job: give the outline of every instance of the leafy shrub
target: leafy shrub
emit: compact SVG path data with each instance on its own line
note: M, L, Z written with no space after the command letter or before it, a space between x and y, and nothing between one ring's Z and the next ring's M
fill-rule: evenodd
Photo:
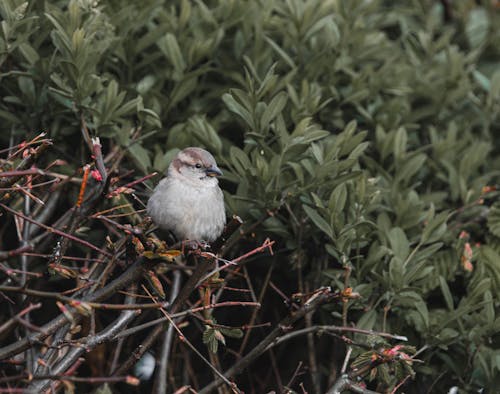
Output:
M38 160L40 169L61 158L59 173L71 175L88 162L92 136L100 137L108 171L121 186L153 171L164 172L176 148L197 144L210 150L224 169L227 209L245 219L242 236L229 242L225 255L234 259L269 238L275 241L276 255L256 255L244 274L257 294L262 294L262 307L253 321L275 324L287 313L277 293L267 289L270 283L291 299L294 293L306 294L324 286L361 296L329 304L294 328L332 325L405 335L422 362L370 364L376 346L391 347L359 333L353 336L352 367L372 366L365 380L373 390L390 390L405 379L405 392L444 392L455 384L463 390L494 389L499 382L500 355L498 351L500 274L499 207L494 186L498 178L500 79L500 14L495 2L457 2L452 7L446 1L278 0L260 2L183 0L166 5L159 1L96 1L86 0L31 2L8 0L1 2L2 32L0 39L0 142L5 149L46 130L53 144ZM250 365L246 375L236 380L240 387L253 387L256 392L282 387L301 362L309 365L305 375L291 379L290 388L298 391L300 382L312 392L324 392L335 382L349 344L335 336L308 337L271 355L278 378L269 378L259 365ZM106 234L116 243L116 234L94 220L86 220L74 231L103 248ZM137 194L122 194L99 202L99 210L126 204L141 209L147 193L136 186ZM75 204L78 188L67 186L50 224ZM18 248L12 219L2 221L2 250ZM219 312L217 321L242 326L250 317ZM20 212L23 194L11 190L3 202ZM224 355L211 361L223 371L234 362L230 352L219 349ZM47 259L30 257L30 270L47 272ZM251 330L250 343L256 346L268 332L265 328ZM118 219L121 224L139 224L144 216L140 214ZM4 268L19 267L20 257L4 256ZM172 373L179 388L182 364L178 359ZM49 253L55 242L36 246L37 253ZM72 288L63 281L53 279L54 289ZM4 171L16 168L17 160L1 163ZM200 388L213 377L199 372ZM18 312L5 306L0 313L7 318ZM245 280L233 280L232 286L249 287ZM73 245L75 252L88 258L83 249ZM133 350L136 344L131 339L124 345ZM41 279L31 279L29 285L34 287ZM91 207L87 219L98 210ZM192 341L202 336L195 330ZM4 210L3 218L14 215ZM207 343L215 334L203 337ZM34 322L46 323L42 316Z

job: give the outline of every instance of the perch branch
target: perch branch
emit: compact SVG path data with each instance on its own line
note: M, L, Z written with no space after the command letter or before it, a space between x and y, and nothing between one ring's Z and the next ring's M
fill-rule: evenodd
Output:
M234 366L230 368L224 373L224 377L228 379L240 373L257 358L262 355L275 340L285 331L291 328L296 322L304 317L308 313L315 311L319 306L330 302L334 299L339 298L338 293L332 293L329 288L325 288L313 296L298 309L285 318L252 350L238 361ZM219 379L217 379L198 392L200 394L213 392L223 381Z

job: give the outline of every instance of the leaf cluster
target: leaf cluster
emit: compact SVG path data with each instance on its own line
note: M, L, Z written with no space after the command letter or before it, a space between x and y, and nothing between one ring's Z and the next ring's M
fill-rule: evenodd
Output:
M278 254L255 259L256 268L249 268L259 288L268 286L263 277L272 264L272 282L289 295L326 285L359 293L361 297L325 307L316 322L398 333L407 336L424 363L380 367L371 377L373 387L393 389L406 373L415 374L408 393L433 388L443 392L455 384L465 390L494 389L499 382L500 280L500 207L494 185L499 183L500 75L500 12L491 1L464 2L358 0L180 1L35 1L5 0L0 3L0 143L3 147L45 129L58 147L48 157L66 159L65 172L72 173L82 165L90 136L100 136L107 152L117 152L130 159L114 170L117 177L139 177L153 171L164 172L176 150L192 144L210 149L225 172L222 180L228 211L244 218L245 228L232 253L238 255L268 237L277 241ZM340 369L343 357L322 352L319 345L342 346L338 340L322 338L313 352L304 341L295 354L283 357L282 372L291 375L307 351L312 352L320 365L320 380L324 386L331 366ZM213 353L219 352L228 332L208 325L202 338ZM273 320L282 302L267 291L263 302L262 317ZM366 361L366 354L361 347L352 354ZM122 195L120 202L137 203Z

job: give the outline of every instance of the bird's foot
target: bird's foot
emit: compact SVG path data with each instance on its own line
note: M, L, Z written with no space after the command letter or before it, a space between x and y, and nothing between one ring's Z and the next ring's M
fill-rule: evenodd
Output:
M206 250L210 248L210 244L208 242L201 240L203 241L193 240L184 240L182 243L182 252L187 251L202 250Z

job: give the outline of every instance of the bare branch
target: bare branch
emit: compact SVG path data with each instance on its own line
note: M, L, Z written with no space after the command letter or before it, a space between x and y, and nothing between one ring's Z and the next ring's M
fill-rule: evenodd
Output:
M315 311L319 306L329 302L334 299L338 298L338 294L332 293L329 288L324 288L318 296L313 296L310 301L306 302L297 310L281 321L257 346L241 359L235 363L236 364L224 373L224 377L228 379L241 372L257 358L267 351L270 345L286 330L291 328L296 322L304 317L308 313ZM199 392L200 394L213 392L222 382L220 379L209 384Z

